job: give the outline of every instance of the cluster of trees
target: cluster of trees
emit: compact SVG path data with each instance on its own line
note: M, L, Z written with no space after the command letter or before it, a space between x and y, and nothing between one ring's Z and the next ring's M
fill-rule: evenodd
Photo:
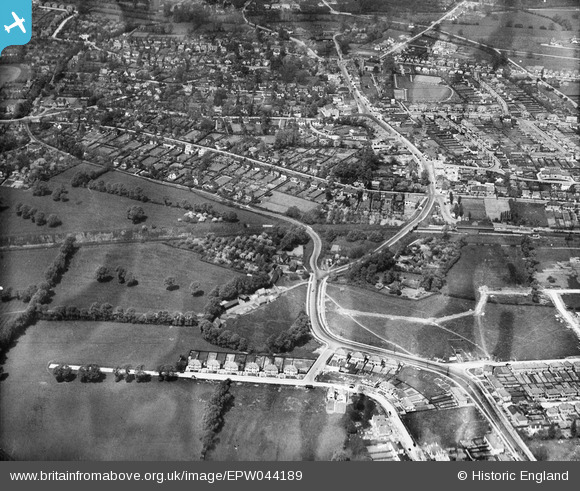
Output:
M60 149L69 154L79 159L83 158L85 151L85 147L80 143L74 139L70 138L67 136L60 133L56 135L56 146Z
M33 196L45 196L51 194L52 192L47 183L44 181L37 180L32 186L31 189Z
M144 210L141 206L135 205L131 206L127 209L127 218L131 220L133 224L137 224L145 220L147 217L145 214Z
M367 258L359 262L352 264L346 274L348 280L356 284L376 284L379 278L379 274L391 269L392 269L395 264L394 254L388 249L385 249L381 251L373 254Z
M97 179L108 171L108 169L103 167L103 168L91 170L91 171L80 170L75 173L71 179L70 183L72 187L87 187L89 182Z
M369 148L364 148L358 152L355 159L344 161L336 165L332 170L332 175L345 184L351 184L356 181L360 181L367 183L373 179L381 161L379 157Z
M51 321L83 320L84 321L107 321L123 323L142 324L170 325L179 326L197 326L197 318L195 313L190 311L185 313L179 312L171 313L165 310L155 312L151 311L144 313L139 313L133 308L124 309L120 307L114 307L108 303L93 302L89 308L79 308L75 306L56 306L52 309L43 308L39 310L38 314L41 319Z
M224 285L214 287L210 293L208 294L210 298L216 298L220 300L231 300L236 298L240 295L247 294L251 294L262 288L267 288L271 286L270 278L267 275L259 274L250 277L248 276L240 276L234 278Z
M224 348L240 351L247 351L249 346L247 339L232 331L227 329L218 327L208 320L204 319L199 324L203 339L214 345Z
M87 365L83 365L79 367L78 374L80 381L84 383L89 382L94 383L103 381L104 375L100 368L97 364L89 364Z
M232 210L221 212L214 210L212 204L207 202L192 204L187 200L184 199L178 202L173 202L167 197L163 197L163 203L158 203L163 205L183 209L197 213L205 214L213 216L217 218L221 217L223 221L233 223L238 221L237 213Z
M173 381L177 380L177 372L176 368L172 365L162 365L158 367L158 379L160 382L165 381Z
M273 334L267 338L266 345L269 350L274 353L283 353L292 351L297 346L301 346L307 343L311 339L310 330L310 320L308 316L305 312L301 312L291 326L287 331L277 334Z
M48 224L49 227L53 228L58 226L62 224L61 219L55 214L49 214L48 216L43 212L34 207L32 207L26 204L18 203L15 208L16 215L20 216L24 219L29 219L38 226L42 226Z
M5 352L23 331L36 321L40 312L45 308L53 293L52 289L60 280L63 274L66 270L72 256L76 250L74 237L67 237L60 249L59 254L53 262L45 271L45 282L41 283L38 287L33 287L34 292L31 296L28 305L25 310L16 317L10 321L0 325L0 352Z
M203 419L204 434L201 439L203 444L200 458L204 459L207 454L213 447L215 443L217 434L221 431L224 423L224 416L233 405L234 397L230 392L231 380L227 379L219 383L214 392L208 401Z
M113 279L114 275L120 284L125 284L130 287L137 285L138 283L133 273L129 272L124 268L120 266L115 267L114 274L110 269L105 266L100 266L95 273L95 279L99 282L107 282Z
M116 367L113 371L115 382L119 382L125 380L128 384L134 380L139 383L141 383L150 381L150 375L147 373L145 371L144 365L140 365L135 368L134 373L131 373L132 369L131 365L127 365L124 367Z
M146 195L141 187L137 186L133 188L128 188L122 183L117 182L113 183L109 182L105 183L102 179L89 181L87 185L88 189L104 193L112 194L125 197L142 202L148 202L149 200L148 196Z
M53 374L58 382L69 382L75 379L75 375L69 365L65 364L60 364L53 368Z

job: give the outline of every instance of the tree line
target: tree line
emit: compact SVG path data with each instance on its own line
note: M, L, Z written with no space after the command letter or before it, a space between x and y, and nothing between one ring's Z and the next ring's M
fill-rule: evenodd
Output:
M75 239L72 235L65 239L59 250L59 253L55 259L47 268L44 273L45 281L34 287L29 287L30 292L34 291L31 296L25 311L10 321L0 325L0 352L5 353L23 332L38 319L41 312L46 309L46 305L49 301L53 294L53 289L61 280L63 275L66 271L72 257L78 248L75 245Z
M204 459L209 451L212 450L216 442L217 435L221 430L225 422L224 417L227 412L233 405L234 397L230 392L231 380L227 379L219 383L207 404L203 419L204 434L201 438L202 444L201 458Z
M311 339L310 330L311 325L310 320L306 312L302 311L295 320L288 330L277 334L273 334L267 338L266 343L267 348L273 353L284 353L292 351L295 347L304 345Z

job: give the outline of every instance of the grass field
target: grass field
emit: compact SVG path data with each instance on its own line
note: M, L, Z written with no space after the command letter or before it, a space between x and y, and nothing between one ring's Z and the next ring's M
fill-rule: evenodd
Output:
M232 390L235 396L234 407L226 414L226 422L219 436L219 443L210 456L210 460L231 461L251 461L330 460L334 451L342 448L346 434L341 422L342 416L337 414L327 415L324 408L325 397L323 391L305 391L304 389L269 386L253 387L247 385Z
M483 350L479 348L471 322L471 318L462 318L450 324L445 322L439 326L437 325L362 316L350 318L341 314L334 308L334 304L329 304L327 315L331 329L338 334L346 338L369 344L375 344L379 342L389 349L404 350L409 353L426 358L432 358L447 359L455 354L455 349L461 349L473 356L479 357L483 355Z
M424 318L441 317L467 311L474 308L474 302L467 300L436 294L420 300L410 300L387 294L378 293L373 291L349 286L328 285L327 294L340 304L342 308L368 312L373 312L401 316L408 316Z
M0 65L0 88L5 84L13 81L19 78L22 71L20 67L16 66L8 65Z
M472 221L488 221L488 218L484 201L480 199L473 199L463 198L461 202L464 210L464 217L466 217L470 214Z
M130 243L81 247L74 256L63 281L57 286L52 305L71 305L88 308L92 302L108 303L125 308L133 307L139 312L145 312L149 310L190 311L199 312L207 301L207 293L216 285L223 285L238 274L231 270L200 261L197 254L187 251L170 247L164 244L152 242L150 243ZM95 280L95 271L102 265L114 272L116 267L120 266L133 273L138 281L138 285L131 287L121 284L115 279L101 284ZM194 297L189 293L188 287L193 280L199 282L206 295ZM180 288L169 292L163 283L166 276L173 276Z
M557 359L580 354L579 341L571 330L557 320L555 316L557 312L555 308L544 306L509 305L488 303L485 309L485 314L480 320L472 318L465 318L445 324L452 328L454 323L460 323L467 326L471 326L476 335L478 342L486 347L489 355L501 361L520 360Z
M14 291L25 288L29 285L33 284L37 284L44 281L44 269L58 256L59 252L57 248L42 248L44 249L11 250L0 251L0 286L5 288L11 287Z
M266 339L272 334L277 334L288 330L300 312L305 310L306 296L306 285L292 289L273 302L262 306L250 313L239 316L234 320L228 320L228 328L249 340L249 345L258 351L266 351L265 344ZM295 348L291 353L295 356L312 356L312 352L320 346L316 341L312 340L303 346Z
M212 384L188 382L160 383L155 380L142 384L121 382L116 384L109 375L101 384L82 384L78 381L58 384L46 368L50 361L95 362L103 366L144 363L150 369L162 363L173 363L178 355L193 347L205 348L203 344L194 340L187 328L173 328L162 326L136 326L108 323L40 323L28 329L10 352L4 368L7 376L0 385L0 447L17 460L199 460L201 427L206 402L213 391ZM226 414L226 423L211 459L261 459L299 460L309 458L328 459L334 450L341 447L344 435L338 416L325 414L323 404L325 392L285 389L280 392L260 387L239 387L234 385L231 390L235 397L234 408ZM235 455L230 442L236 442L240 450ZM311 438L315 430L318 438Z
M457 408L435 411L425 411L410 413L403 416L403 421L409 430L414 439L421 444L437 443L444 448L455 447L459 445L460 440L485 436L489 429L488 423L474 406Z
M484 285L492 289L511 286L528 285L523 261L520 256L520 248L516 246L510 247L503 247L498 244L478 245L469 244L462 248L461 257L448 273L446 279L446 284L443 291L449 295L475 299L478 287Z
M303 212L309 211L317 207L318 203L301 198L277 191L272 191L272 196L262 199L261 207L271 211L283 214L291 207L295 206Z
M453 95L453 90L449 87L445 85L441 85L434 83L427 83L420 81L421 79L411 81L408 77L398 76L396 78L398 88L406 88L408 91L408 97L410 102L436 102L443 101L449 98Z

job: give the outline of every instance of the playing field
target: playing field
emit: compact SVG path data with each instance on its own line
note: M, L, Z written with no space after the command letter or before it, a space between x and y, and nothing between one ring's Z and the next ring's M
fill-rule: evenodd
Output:
M430 79L435 79L438 77L427 77L418 75L412 80L406 76L396 76L396 83L398 88L406 88L409 101L418 103L423 102L436 102L443 101L449 98L453 95L453 90L449 87L445 85L441 85L436 81Z
M165 310L185 312L190 311L199 312L207 302L207 293L217 285L223 285L238 274L231 270L200 261L197 254L157 242L147 243L125 243L82 247L77 251L63 280L56 288L52 305L71 305L88 308L92 302L108 303L126 309L131 307L141 312ZM136 286L129 287L125 284L120 284L115 278L108 282L100 283L95 279L95 272L100 266L104 266L114 273L116 266L133 273L138 282ZM193 297L189 292L189 286L192 281L199 282L205 295ZM169 291L164 284L164 278L173 275L179 288Z
M21 75L22 71L20 67L12 65L0 65L0 88L5 84L13 81L17 79Z

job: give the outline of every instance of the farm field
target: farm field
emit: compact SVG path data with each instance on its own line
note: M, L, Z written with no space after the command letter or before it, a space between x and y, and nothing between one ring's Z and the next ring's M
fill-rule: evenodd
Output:
M32 284L37 284L44 281L44 269L58 256L59 252L58 248L41 248L35 249L6 250L0 251L0 285L5 289L11 287L14 294L18 289L23 289ZM15 300L9 303L17 303L22 307L24 304Z
M409 413L402 417L403 421L416 441L420 444L438 443L443 448L451 448L459 446L460 440L486 436L490 429L488 423L474 406L463 407L436 411L424 411Z
M490 244L483 246L468 244L462 248L460 260L448 271L443 292L449 295L475 299L479 287L484 285L491 289L498 289L504 287L527 286L527 279L524 265L520 250L518 246L503 247L498 244Z
M469 317L448 322L445 326L451 328L462 325L464 329L473 329L477 342L484 347L492 358L502 361L520 360L557 359L580 354L580 343L572 331L556 319L557 309L548 306L512 305L488 303L485 308L485 314L480 319Z
M229 461L255 461L330 460L335 451L342 448L346 435L342 420L342 415L325 413L325 395L323 390L309 390L287 387L246 385L242 387L231 386L235 397L234 406L225 416L225 424L219 436L219 442L215 449L210 453L209 460Z
M100 384L83 384L78 381L58 384L46 367L51 361L84 362L92 361L109 366L124 363L145 363L147 368L153 368L159 363L174 363L177 356L192 347L205 347L191 338L186 328L98 323L53 323L41 322L27 330L9 354L4 368L8 375L0 385L0 447L17 460L198 460L201 452L202 419L206 403L215 388L212 384L183 381L162 384L156 380L146 383L115 383L110 375ZM295 389L268 392L268 388L233 385L231 391L236 398L234 407L226 416L226 424L219 436L220 442L211 458L233 460L231 441L240 446L239 459L259 459L268 443L266 459L299 460L305 458L329 459L335 449L341 447L344 436L339 417L324 413L324 392L315 390L306 392ZM247 421L255 429L263 419L273 428L283 426L284 431L267 431L257 437L259 431L245 432ZM311 439L313 428L322 429L317 440Z
M306 296L306 286L300 286L281 295L278 299L251 312L227 321L227 329L231 330L246 338L255 351L266 352L265 341L270 335L280 333L288 330L300 312L305 310ZM304 346L295 348L292 352L293 356L300 357L304 356L312 357L313 351L320 346L315 340L311 340Z
M131 243L91 246L82 246L75 254L63 281L56 288L52 305L71 305L88 308L92 302L108 303L126 309L131 307L140 312L146 312L150 310L187 311L199 312L207 302L207 293L215 286L224 284L237 275L234 271L200 261L197 254L160 243ZM133 273L138 282L136 286L129 287L125 284L119 284L116 278L108 282L100 283L95 280L95 272L101 266L106 266L114 274L115 267L120 266ZM189 292L189 286L192 281L198 281L205 294L194 298ZM173 276L180 288L169 292L163 283L166 276Z
M460 298L455 298L443 295L435 294L420 300L409 300L392 295L379 293L351 286L340 286L329 284L327 290L328 295L334 299L342 308L347 309L401 316L410 316L424 318L436 318L467 311L475 307L474 302Z

